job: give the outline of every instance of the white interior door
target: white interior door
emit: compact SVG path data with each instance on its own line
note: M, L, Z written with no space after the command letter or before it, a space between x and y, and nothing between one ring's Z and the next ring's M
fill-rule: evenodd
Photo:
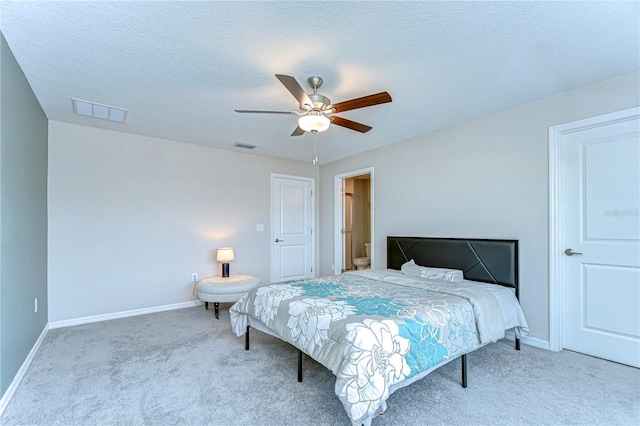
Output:
M313 277L313 225L314 221L313 204L313 179L278 175L272 175L272 282L278 282L295 279L300 279Z
M637 114L635 118L607 121L584 127L562 134L560 141L560 188L561 194L560 213L561 229L560 242L562 254L560 259L562 295L562 328L564 348L634 366L640 367L640 151L639 120Z

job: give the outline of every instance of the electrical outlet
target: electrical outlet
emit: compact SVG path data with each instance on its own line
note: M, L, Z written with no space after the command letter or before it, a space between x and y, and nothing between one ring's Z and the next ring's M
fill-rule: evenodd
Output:
M38 297L34 298L34 313L37 313L38 311L38 298L36 298Z
M194 282L198 281L198 275L195 271L193 274L192 272L192 282Z

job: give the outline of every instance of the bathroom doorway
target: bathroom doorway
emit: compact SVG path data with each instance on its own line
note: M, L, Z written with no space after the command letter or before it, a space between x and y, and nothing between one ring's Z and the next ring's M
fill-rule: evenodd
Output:
M369 168L335 176L336 213L335 254L334 273L338 274L350 270L373 268L373 246L372 242L373 230L373 168Z

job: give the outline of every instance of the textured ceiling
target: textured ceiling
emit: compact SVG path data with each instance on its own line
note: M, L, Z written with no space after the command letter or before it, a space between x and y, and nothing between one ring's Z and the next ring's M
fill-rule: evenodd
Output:
M640 2L610 2L220 2L155 1L151 2L21 2L1 1L0 28L49 119L235 150L234 142L259 145L252 153L310 162L314 135L289 136L297 124L295 115L238 115L233 109L296 110L297 102L273 75L277 73L292 75L306 88L306 77L319 74L325 81L319 92L336 102L388 90L394 102L342 113L342 117L373 126L366 135L334 125L317 137L319 161L325 163L639 69ZM129 109L127 122L123 124L74 115L71 97Z

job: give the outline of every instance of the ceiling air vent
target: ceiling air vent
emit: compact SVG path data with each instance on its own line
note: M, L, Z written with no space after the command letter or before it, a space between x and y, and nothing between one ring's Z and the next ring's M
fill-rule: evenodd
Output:
M234 146L238 148L240 148L252 150L258 147L257 146L257 145L248 144L244 143L235 143Z
M100 104L98 103L72 98L74 113L85 116L123 123L126 121L128 110L122 108Z

